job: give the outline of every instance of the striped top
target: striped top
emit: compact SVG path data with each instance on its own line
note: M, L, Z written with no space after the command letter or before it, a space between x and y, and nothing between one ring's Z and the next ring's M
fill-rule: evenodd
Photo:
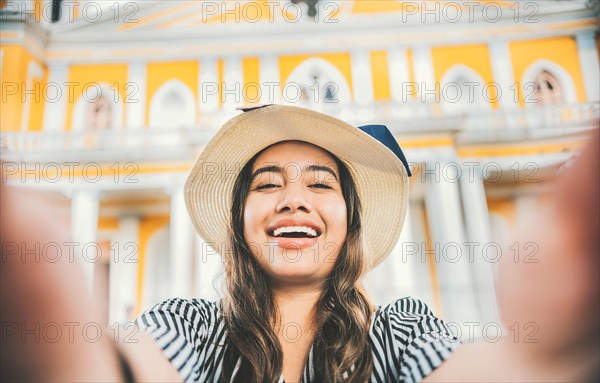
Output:
M415 382L420 381L442 363L460 343L451 333L444 323L434 315L422 301L410 298L402 298L384 307L378 307L370 325L370 338L373 354L373 371L370 382ZM217 303L201 299L188 300L176 298L160 303L141 314L136 321L139 326L150 334L185 381L198 382L215 382L219 380L221 372L221 365L225 351L226 331L222 313ZM302 380L303 383L314 382L313 350L311 346Z

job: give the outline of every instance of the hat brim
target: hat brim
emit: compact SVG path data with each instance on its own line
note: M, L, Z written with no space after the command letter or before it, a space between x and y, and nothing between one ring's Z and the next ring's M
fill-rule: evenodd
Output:
M243 113L226 122L204 149L192 169L184 188L185 199L188 211L198 234L207 242L215 244L217 252L227 242L228 228L230 224L233 186L240 171L251 158L266 147L282 141L295 140L305 141L327 150L339 158L349 169L362 205L362 226L370 249L368 263L372 269L391 252L398 240L404 222L408 197L408 183L406 171L401 161L385 146L359 129L333 117L307 109L291 106L274 105Z

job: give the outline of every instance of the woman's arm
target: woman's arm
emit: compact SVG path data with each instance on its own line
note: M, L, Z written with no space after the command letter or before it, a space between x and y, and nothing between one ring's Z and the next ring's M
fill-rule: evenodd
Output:
M149 336L142 330L129 326L119 333L121 339L115 339L102 322L95 315L95 307L88 294L84 277L80 265L68 258L69 250L63 245L70 242L68 217L58 217L50 204L31 191L9 187L0 183L0 249L1 253L0 284L0 313L2 326L1 381L126 381L124 364L129 365L135 381L181 381L180 377ZM44 248L48 250L47 257L40 256ZM61 258L56 257L52 251L60 251Z

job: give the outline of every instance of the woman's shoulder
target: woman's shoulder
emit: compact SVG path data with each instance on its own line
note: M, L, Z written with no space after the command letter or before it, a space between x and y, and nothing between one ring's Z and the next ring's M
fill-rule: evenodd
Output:
M224 324L218 303L202 299L171 298L157 304L142 313L136 320L137 325L152 337L165 356L178 371L184 381L214 381L215 362L221 355L224 336ZM209 354L208 349L214 350Z
M384 306L379 307L375 315L373 326L373 331L386 328L396 338L409 342L426 334L434 335L438 337L442 337L453 342L457 340L443 320L437 317L432 311L426 303L419 299L408 297L398 299Z
M385 366L376 368L376 371L386 371L379 374L387 376L386 380L410 382L420 381L442 363L460 344L458 340L452 333L443 321L435 315L429 307L421 300L409 297L405 297L378 308L373 321L371 331L371 340L374 347L374 352L381 354L379 358Z
M220 310L219 303L205 299L169 298L156 304L147 311L167 311L173 313L177 313L186 316L191 313L220 315Z
M222 315L218 302L211 301L204 299L195 299L171 298L156 304L152 307L146 310L137 318L136 322L143 327L161 327L168 326L175 319L193 327L195 329L208 329L222 321Z
M426 303L419 299L411 297L404 297L396 300L386 305L381 307L379 311L387 314L396 316L399 315L412 316L416 315L427 316L435 316L431 310Z

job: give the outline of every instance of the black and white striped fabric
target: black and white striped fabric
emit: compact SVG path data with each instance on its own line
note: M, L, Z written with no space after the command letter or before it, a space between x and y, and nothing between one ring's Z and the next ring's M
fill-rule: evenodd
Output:
M374 315L370 329L374 365L371 382L416 382L420 381L442 363L460 343L451 333L444 323L434 315L423 302L410 298L402 298L384 307L379 307ZM179 372L184 381L197 382L215 382L219 380L222 361L225 351L226 332L221 311L217 303L199 299L188 300L175 298L158 304L140 315L136 323L153 337L165 355ZM311 347L302 381L306 383L314 381L313 360L313 351Z

